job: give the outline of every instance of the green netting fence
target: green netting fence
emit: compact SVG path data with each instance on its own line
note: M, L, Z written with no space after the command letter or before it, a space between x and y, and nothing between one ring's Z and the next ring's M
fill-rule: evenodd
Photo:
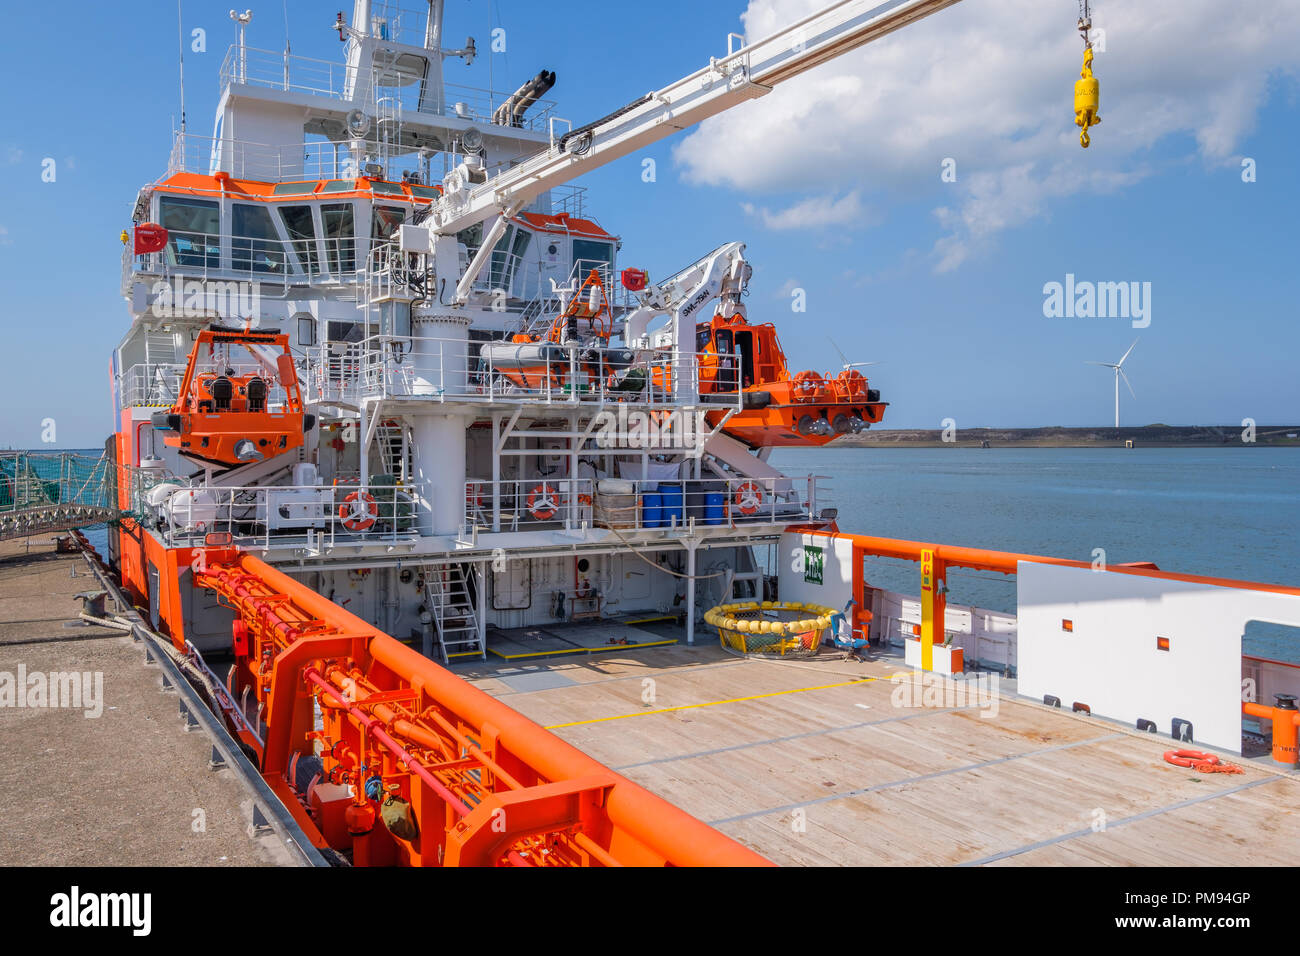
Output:
M103 456L93 457L75 453L44 454L25 452L0 452L0 511L13 511L49 505L73 503L97 507L109 507L108 459Z

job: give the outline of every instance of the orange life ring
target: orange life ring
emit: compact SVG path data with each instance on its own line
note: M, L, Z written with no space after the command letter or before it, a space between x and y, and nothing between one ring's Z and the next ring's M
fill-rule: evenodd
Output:
M856 369L845 369L837 376L836 383L845 396L848 402L855 402L865 399L867 394L867 378Z
M793 380L791 390L793 400L802 403L808 403L815 402L822 393L826 383L820 374L807 370L797 374Z
M374 497L363 491L355 491L348 494L339 508L339 516L345 528L351 531L364 531L373 526L378 515L378 508Z
M577 497L578 505L585 507L590 507L593 502L592 496L585 494L579 494Z
M1189 768L1203 764L1213 766L1220 763L1220 758L1216 755L1194 750L1171 750L1165 752L1163 756L1165 761L1175 766Z
M534 518L544 521L549 520L554 517L558 509L558 491L546 481L534 487L528 497L527 502L528 511Z
M757 513L762 503L763 498L761 490L755 482L747 481L738 486L735 496L735 502L738 509L743 515L753 515Z

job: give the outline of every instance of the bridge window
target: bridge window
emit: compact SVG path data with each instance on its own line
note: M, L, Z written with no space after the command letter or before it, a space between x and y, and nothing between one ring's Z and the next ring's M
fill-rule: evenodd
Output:
M321 208L327 263L330 272L336 275L355 271L355 240L353 208L351 202L341 204L325 205Z
M220 259L220 211L218 202L175 196L161 196L159 208L160 223L168 232L168 260L173 265L211 269L218 269Z
M315 225L311 206L303 206L284 206L280 210L291 247L296 255L300 270L312 276L319 274L319 264Z
M392 207L374 206L372 217L372 238L378 241L389 241L396 235L399 226L403 224L405 217L405 209Z
M263 206L233 204L232 209L232 268L237 271L261 273L283 273L285 266L284 252L281 246L268 209Z

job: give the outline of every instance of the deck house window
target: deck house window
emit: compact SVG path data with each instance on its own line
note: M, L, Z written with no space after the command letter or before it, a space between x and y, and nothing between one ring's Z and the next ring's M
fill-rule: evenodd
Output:
M299 206L285 206L280 210L291 247L297 259L300 270L311 276L317 276L320 271L315 225L311 207L306 205Z
M231 265L236 272L268 273L282 274L285 269L285 257L268 209L262 206L233 204L232 211Z
M326 249L327 264L331 273L337 276L342 273L349 273L355 271L355 238L353 208L351 203L322 205L322 223Z
M159 222L168 232L167 261L172 265L212 270L218 269L220 261L220 211L218 202L176 196L161 196L159 202Z

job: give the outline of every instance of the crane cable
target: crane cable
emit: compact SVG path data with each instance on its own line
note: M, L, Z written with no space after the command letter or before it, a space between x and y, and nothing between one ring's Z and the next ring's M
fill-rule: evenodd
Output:
M1099 96L1099 83L1092 73L1092 64L1094 56L1090 32L1092 26L1088 0L1080 0L1080 14L1077 25L1084 42L1084 57L1079 80L1075 82L1074 95L1075 124L1080 127L1080 145L1086 149L1090 144L1089 128L1102 122L1098 114Z

